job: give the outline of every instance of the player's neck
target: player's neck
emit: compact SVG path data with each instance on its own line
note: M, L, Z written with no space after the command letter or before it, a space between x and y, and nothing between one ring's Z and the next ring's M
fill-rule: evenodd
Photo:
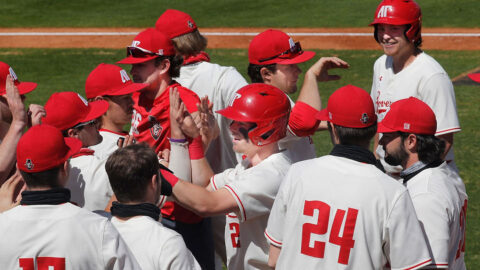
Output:
M258 151L257 151L251 156L246 155L248 156L247 157L250 161L252 167L257 165L264 160L270 156L274 154L279 152L278 144L277 143L273 143L260 147Z
M116 133L123 133L123 126L125 125L119 125L118 123L114 123L112 120L107 117L103 116L102 118L102 122L101 129L105 129Z
M410 153L408 158L402 163L402 166L404 170L409 168L413 165L419 161L418 154L414 153Z
M395 74L401 71L411 64L421 52L421 50L415 47L413 47L397 55L393 56L393 70Z

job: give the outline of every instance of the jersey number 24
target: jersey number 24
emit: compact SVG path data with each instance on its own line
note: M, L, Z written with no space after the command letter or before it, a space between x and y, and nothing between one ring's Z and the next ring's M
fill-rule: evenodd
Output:
M322 235L327 234L329 229L330 209L331 207L327 204L321 201L305 201L303 214L307 216L314 216L314 210L318 210L318 218L317 223L307 223L303 224L302 233L301 253L308 256L319 258L324 258L325 252L326 242L318 241L314 241L312 248L310 242L312 234ZM329 243L340 246L340 250L338 259L338 263L347 265L349 260L351 250L354 246L355 242L353 239L354 231L358 213L358 209L348 208L348 211L340 209L336 211L329 237ZM343 227L343 235L339 236L344 222L345 213L347 218Z

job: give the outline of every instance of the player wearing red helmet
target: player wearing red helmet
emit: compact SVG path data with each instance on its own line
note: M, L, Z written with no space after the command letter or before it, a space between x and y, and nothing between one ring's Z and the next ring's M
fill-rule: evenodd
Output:
M388 111L392 102L412 96L419 98L432 108L437 118L437 131L435 135L446 141L445 157L452 168L456 169L453 159L453 134L460 131L456 107L455 95L452 83L446 72L438 62L420 49L422 41L421 34L421 22L422 18L420 6L414 0L383 0L376 9L374 20L370 25L374 27L374 38L382 47L385 54L375 62L371 96L374 102L379 123ZM399 167L391 167L383 161L384 153L381 147L377 147L377 155L381 160L387 172L397 173L402 169ZM375 145L378 145L378 136L375 141Z
M267 223L269 213L275 197L282 180L291 163L287 156L279 153L278 141L285 136L290 110L290 102L286 95L276 87L264 84L251 84L238 90L235 97L226 108L217 112L232 121L230 128L233 138L233 149L246 157L235 167L214 175L205 158L197 160L197 164L203 162L202 172L204 188L182 181L167 172L162 172L173 187L173 196L179 202L203 216L226 214L225 241L227 252L227 268L232 269L267 269L268 251L268 244L263 235L263 231ZM172 137L178 136L172 124ZM180 107L171 105L173 109ZM177 115L182 115L181 109Z

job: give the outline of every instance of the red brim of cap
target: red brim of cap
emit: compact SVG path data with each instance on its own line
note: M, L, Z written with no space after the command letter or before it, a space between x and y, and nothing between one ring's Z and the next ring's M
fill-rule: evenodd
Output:
M36 88L38 84L33 82L21 82L17 84L16 85L19 91L19 94L22 95L26 94L32 91Z
M473 74L468 74L468 77L474 81L480 83L480 73L471 73Z
M304 52L300 54L293 58L277 62L277 64L282 64L286 65L291 64L296 64L305 62L311 59L315 56L315 52L311 51L302 51Z
M158 56L155 55L154 56L142 57L135 57L129 56L117 62L117 64L132 64L143 63L154 59Z
M241 119L240 116L239 112L232 109L230 108L232 107L228 107L220 110L218 110L215 112L229 119L234 120Z
M321 121L328 121L330 120L328 116L328 112L327 109L324 109L320 110L320 111L316 113L315 118Z
M82 142L78 139L69 137L65 137L64 140L65 140L65 144L68 146L69 150L65 156L65 157L64 161L71 157L73 155L79 152L82 146Z
M80 123L86 122L97 118L101 116L108 110L109 104L107 101L103 100L96 100L98 101L89 102L88 105L90 108L90 110L83 120L81 120Z
M132 83L122 88L115 91L109 92L108 95L115 96L117 96L129 94L136 92L148 86L150 84L140 83Z
M377 133L389 133L396 132L399 130L396 130L389 128L382 124L382 122L380 122L379 124L378 122L377 129Z

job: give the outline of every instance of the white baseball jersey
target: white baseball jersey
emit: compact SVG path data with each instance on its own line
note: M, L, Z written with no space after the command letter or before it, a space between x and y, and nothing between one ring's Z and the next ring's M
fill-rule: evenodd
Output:
M207 95L209 99L213 104L213 112L227 107L230 101L234 98L236 91L247 84L245 80L234 67L226 67L207 62L199 62L183 66L180 68L180 77L174 79L183 86L195 92L200 98ZM219 137L211 142L206 154L206 157L214 172L217 173L229 168L233 168L241 159L241 155L236 154L232 149L232 137L229 131L230 120L214 112L220 131Z
M227 265L228 269L270 269L267 264L268 258L269 245L263 236L263 232L267 224L269 213L280 185L291 163L286 156L281 153L277 153L270 156L255 166L248 168L249 162L246 158L233 169L229 169L212 177L211 181L212 187L216 190L220 188L226 188L236 200L239 208L239 216L234 213L229 213L226 218L225 235L225 242L227 253Z
M102 140L99 144L88 147L96 152L93 154L95 155L102 159L107 159L114 151L118 149L118 147L117 143L119 139L120 138L124 138L128 134L126 133L119 133L115 132L105 129L100 129L99 132L103 139Z
M433 262L437 268L462 269L466 269L464 261L466 218L467 203L468 199L463 181L456 172L449 169L445 162L438 167L425 169L407 181L405 184L410 194L418 218L421 223L431 250Z
M289 126L285 137L281 139L278 143L280 149L285 150L283 153L288 156L292 163L296 163L296 162L314 158L316 157L315 147L312 139L310 136L306 137L299 137L293 133ZM295 104L289 96L287 95L290 101L291 107L295 106Z
M19 206L0 214L0 264L2 269L45 270L86 269L141 269L134 257L117 231L109 221L105 218L69 203L57 205L39 205Z
M142 269L159 270L176 270L201 269L198 263L195 259L192 254L187 248L181 235L172 230L166 228L160 223L147 216L137 216L124 221L112 216L111 221L120 234L135 257Z
M106 159L101 159L91 153L87 153L87 154L76 157L70 159L70 169L69 178L66 186L71 192L71 201L79 206L91 211L100 210L104 210L113 194L114 194L109 181L105 168Z
M390 106L393 102L413 96L428 104L435 113L437 122L437 130L436 135L440 135L461 131L458 119L454 89L451 80L446 72L437 61L424 52L418 55L412 63L396 74L393 71L393 58L385 55L381 56L374 64L373 80L371 94L375 107L378 118L378 122L382 121ZM380 145L375 152L381 157L382 163L387 171L392 172L400 172L402 167L391 167L383 161L384 153L383 149ZM447 155L445 159L451 162L451 167L456 168L454 162L453 146Z
M427 246L407 190L399 183L383 173L373 165L352 160L347 158L329 155L293 164L281 186L271 212L265 234L270 243L281 248L276 269L295 269L299 267L305 269L382 269L390 267L394 269L416 269L429 264L431 261Z

